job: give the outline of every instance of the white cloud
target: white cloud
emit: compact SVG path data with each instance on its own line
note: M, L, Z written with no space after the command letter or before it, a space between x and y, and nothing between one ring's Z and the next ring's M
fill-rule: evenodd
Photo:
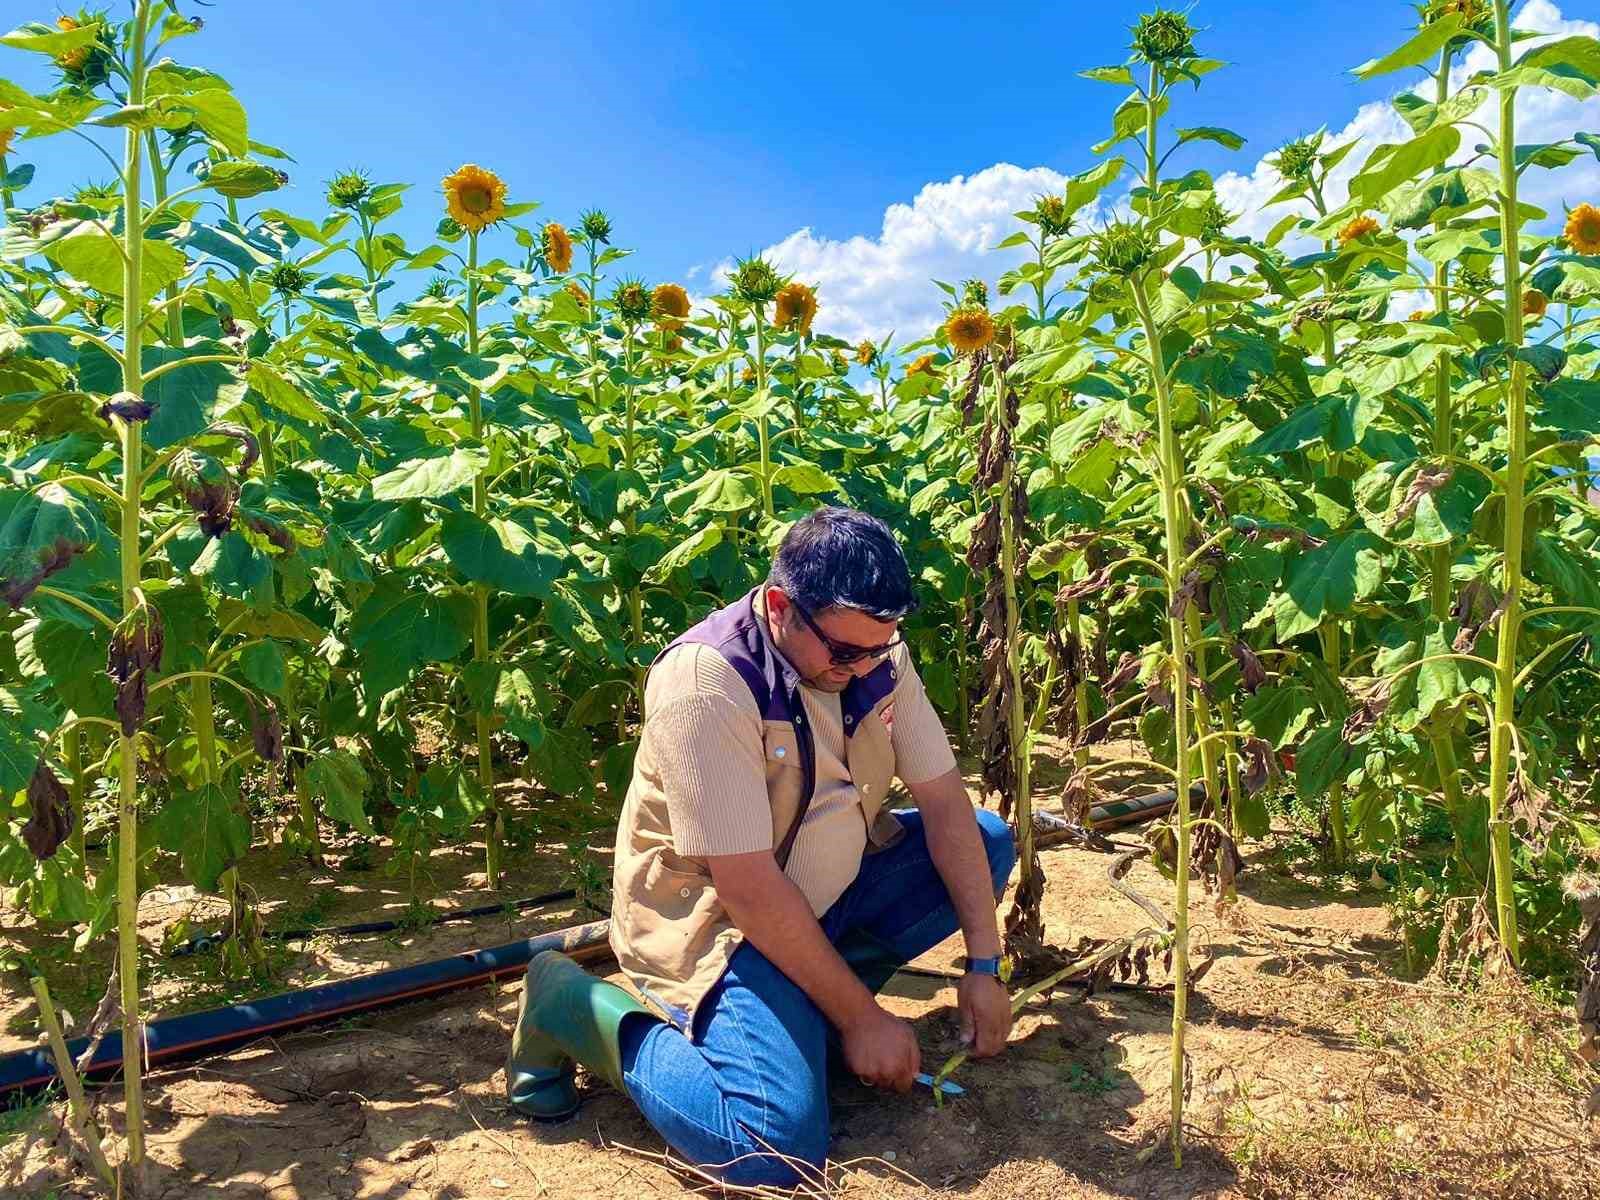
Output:
M1353 140L1361 143L1336 169L1326 194L1327 203L1335 208L1348 198L1348 184L1375 147L1407 139L1411 132L1390 101L1365 103L1345 126L1329 134L1324 144L1327 150ZM1529 87L1518 93L1516 141L1520 144L1560 141L1580 130L1600 124L1600 98L1580 102L1561 92ZM1278 173L1263 157L1248 175L1227 171L1215 181L1219 196L1229 209L1243 214L1234 229L1258 238L1297 206L1290 204L1263 207L1284 182ZM1565 202L1571 204L1600 190L1600 162L1586 151L1581 159L1555 172L1533 167L1522 176L1520 199L1545 209L1557 220ZM1600 36L1600 24L1584 20L1567 20L1550 0L1530 0L1514 17L1515 26L1553 36L1583 35ZM1451 92L1461 88L1475 73L1496 69L1493 52L1479 43L1453 68ZM1498 102L1492 92L1472 119L1491 129L1498 130ZM1484 140L1479 131L1463 126L1463 144L1454 161L1466 162ZM1518 55L1537 43L1532 40L1519 44ZM1298 210L1310 214L1310 206L1302 203Z
M1066 176L1044 166L1028 169L1000 162L974 174L925 185L910 203L894 203L886 209L878 237L855 236L841 241L817 235L811 228L801 228L764 252L779 267L819 287L819 328L850 340L897 331L897 341L921 336L940 318L940 292L929 283L934 278L957 284L972 276L992 281L1019 261L1019 250L996 251L992 248L1020 225L1012 214L1031 207L1037 196L1062 189ZM732 263L722 263L711 277L720 284Z
M897 341L922 336L940 319L942 294L929 281L936 278L955 283L974 276L992 282L1018 262L1019 250L997 251L992 248L1020 226L1011 214L1029 207L1038 194L1061 189L1065 176L1052 169L999 163L972 174L926 184L911 201L888 206L878 235L832 239L803 227L765 251L781 268L819 286L819 328L852 340L897 331ZM1600 128L1600 99L1579 102L1561 93L1527 88L1518 95L1518 143L1558 141L1578 129ZM1338 168L1327 199L1334 206L1346 200L1348 181L1374 147L1408 137L1409 129L1387 100L1364 105L1324 143L1329 148L1354 139L1362 143ZM1226 172L1217 179L1218 194L1229 209L1243 214L1235 229L1259 238L1292 209L1291 205L1263 206L1283 181L1264 157L1248 173ZM1563 204L1600 195L1600 162L1586 152L1583 158L1556 172L1531 168L1523 177L1523 198L1559 217ZM1551 0L1529 0L1515 16L1516 26L1553 35L1600 34L1596 22L1566 19ZM1458 87L1474 71L1493 68L1492 54L1479 45L1458 66L1451 86ZM1466 128L1461 159L1470 157L1478 137ZM711 281L721 285L731 264L725 261L711 272ZM1493 111L1487 108L1477 119L1494 129Z

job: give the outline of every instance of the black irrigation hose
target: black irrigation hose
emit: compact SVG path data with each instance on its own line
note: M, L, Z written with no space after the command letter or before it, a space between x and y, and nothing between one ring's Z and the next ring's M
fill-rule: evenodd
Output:
M151 1067L183 1062L246 1045L264 1036L300 1029L410 1001L442 995L520 972L537 952L554 948L586 962L609 955L608 920L553 931L502 945L302 989L235 1005L155 1020L145 1026L146 1065ZM0 1056L0 1104L38 1095L57 1082L57 1070L47 1049L33 1049ZM1118 826L1156 817L1170 809L1175 793L1169 792L1095 807L1091 812L1090 827ZM122 1065L121 1038L106 1037L83 1074L88 1082L114 1079ZM74 1060L88 1048L87 1037L67 1043ZM502 909L498 904L477 910L477 916ZM450 919L465 919L467 911L450 914ZM363 927L346 930L376 931Z
M377 972L234 1005L155 1020L145 1026L146 1065L152 1067L182 1062L246 1045L270 1034L279 1034L405 1002L433 997L519 973L538 952L553 948L585 961L609 955L608 921L597 921L419 964ZM47 1048L0 1055L0 1103L35 1096L57 1081L57 1070ZM86 1080L103 1081L116 1077L122 1066L121 1038L107 1037L83 1073ZM68 1042L69 1054L76 1058L89 1046L87 1037Z
M519 900L460 909L446 910L436 916L429 916L423 927L428 927L511 911L522 911L547 904L577 898L576 889L563 889ZM261 933L262 939L284 941L305 940L324 935L356 935L391 932L410 924L404 920L381 920L340 925L286 930L268 930ZM225 929L213 933L192 935L189 940L171 951L169 957L183 957L211 950L231 936Z

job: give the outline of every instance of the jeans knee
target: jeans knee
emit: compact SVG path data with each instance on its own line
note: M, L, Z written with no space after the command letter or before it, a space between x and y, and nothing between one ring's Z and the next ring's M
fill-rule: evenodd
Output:
M1003 893L1016 859L1015 843L1009 823L991 810L977 810L976 817L981 839L983 843L997 897Z
M828 1149L829 1121L825 1096L795 1096L778 1098L777 1103L769 1103L758 1126L739 1121L741 1139L746 1145L738 1160L719 1173L728 1183L740 1186L770 1186L793 1187L801 1183L820 1183Z

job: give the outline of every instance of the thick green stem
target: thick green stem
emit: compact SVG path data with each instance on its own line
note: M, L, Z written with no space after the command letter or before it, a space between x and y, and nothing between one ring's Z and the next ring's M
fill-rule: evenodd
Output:
M1170 1077L1171 1099L1171 1145L1175 1166L1181 1166L1185 1034L1188 998L1188 911L1189 863L1192 834L1190 806L1190 689L1186 622L1182 617L1168 616L1170 666L1174 700L1176 823L1175 900L1173 934L1173 968L1174 982ZM1140 279L1130 281L1128 288L1140 315L1158 411L1160 471L1166 564L1169 578L1174 587L1181 576L1186 543L1186 507L1181 496L1185 474L1173 425L1169 390L1159 332ZM1156 119L1153 103L1149 115L1149 142L1154 144Z
M72 824L70 843L77 861L77 868L80 880L87 885L88 875L86 857L84 800L87 791L82 751L82 726L74 725L63 735L63 753L70 776L68 787L69 800L72 811Z
M1036 879L1037 870L1031 800L1031 761L1025 700L1022 689L1020 612L1016 584L1018 572L1018 545L1012 502L1015 467L1014 455L1005 458L996 498L1001 514L1000 568L1004 600L1007 661L1011 702L1008 723L1009 752L1012 758L1015 793L1013 815L1017 838L1019 870L1018 894L1029 894L1029 881ZM997 359L993 365L996 432L1004 428L1003 443L1012 444L1005 372Z
M1506 386L1506 421L1508 456L1504 474L1505 484L1502 583L1505 597L1499 625L1495 678L1494 720L1490 760L1489 826L1498 929L1505 952L1515 966L1521 962L1512 873L1511 831L1506 809L1511 777L1518 768L1512 757L1513 732L1516 720L1516 666L1522 611L1523 550L1527 468L1526 365L1518 358L1524 335L1520 298L1522 294L1516 164L1515 87L1509 85L1499 90L1499 129L1496 149L1500 170L1500 220L1504 282L1506 339L1509 377ZM1501 73L1513 66L1508 0L1495 0L1496 49Z
M1349 862L1349 847L1344 798L1344 779L1336 775L1329 786L1327 795L1332 839L1330 861L1336 867L1343 868ZM1339 677L1342 664L1341 628L1337 622L1329 621L1320 626L1319 633L1323 648L1324 661L1335 678Z
M1080 603L1077 599L1067 601L1067 617L1070 640L1078 655L1073 696L1079 740L1074 749L1074 763L1080 768L1088 764L1090 755L1088 742L1084 740L1084 734L1090 722L1090 698L1088 681L1084 668L1089 659L1083 643Z
M499 886L502 819L495 794L490 716L481 710L475 715L480 787L483 793L486 847L486 887L492 890ZM469 250L466 312L468 324L469 353L475 356L479 353L478 307L479 303L478 258L478 234L472 231L469 235ZM476 583L473 588L474 610L473 653L474 663L486 663L489 658L488 586ZM482 444L485 434L482 397L478 388L470 389L469 402L472 438ZM482 521L487 515L487 471L487 467L477 473L473 482L473 513Z
M1464 876L1472 873L1465 843L1465 810L1455 747L1449 731L1433 733L1429 738L1441 791L1454 836L1454 855ZM1432 447L1434 454L1442 457L1455 454L1454 411L1452 385L1453 357L1444 353L1436 364L1433 382ZM1449 619L1452 598L1451 573L1455 556L1455 546L1448 542L1433 547L1429 554L1429 594L1432 619L1441 623ZM1435 265L1433 285L1436 312L1443 314L1449 311L1450 270L1447 262ZM1449 76L1455 50L1448 48L1442 51L1436 73L1436 105L1442 106L1449 96Z
M758 418L758 432L760 480L764 516L770 518L774 516L770 440L766 413L763 409ZM758 304L754 309L754 320L756 344L756 369L758 394L764 394L768 388L767 367L765 355L765 336L762 305Z
M144 1147L142 1088L143 1043L139 1001L138 920L137 750L134 736L124 731L119 738L119 791L117 852L118 940L127 1160L136 1187L142 1175ZM138 130L129 126L124 132L124 333L123 390L142 397L142 275L141 137ZM142 425L138 420L119 421L122 463L120 525L121 605L125 618L140 605L141 558L140 547L142 456ZM150 0L137 0L129 42L129 105L145 103L145 47L150 17Z
M971 732L970 689L972 684L970 657L968 650L971 619L970 600L964 591L960 604L960 624L955 642L956 648L958 748L963 755L971 751Z

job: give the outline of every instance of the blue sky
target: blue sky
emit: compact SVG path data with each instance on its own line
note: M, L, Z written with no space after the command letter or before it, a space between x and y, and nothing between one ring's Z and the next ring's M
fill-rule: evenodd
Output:
M251 115L251 135L292 153L292 186L271 201L303 215L323 212L322 182L348 164L415 186L397 226L413 244L424 244L439 214L437 180L465 160L489 166L507 179L512 200L541 200L540 216L572 221L580 209L596 204L612 214L620 243L640 251L630 266L651 281L675 278L810 230L787 264L821 272L828 310L827 272L849 270L849 260L822 262L828 243L880 237L888 205L911 205L925 185L973 176L998 163L1068 175L1095 163L1088 147L1102 137L1121 90L1076 77L1084 67L1121 61L1139 3L844 4L596 3L584 7L468 0L423 3L370 0L237 0L203 9L205 32L174 44L173 56L227 76ZM1182 100L1180 123L1228 125L1250 139L1240 154L1196 147L1184 163L1246 174L1278 143L1325 123L1336 130L1395 87L1391 80L1359 85L1347 69L1398 44L1415 22L1412 6L1399 0L1202 0L1192 11L1202 52L1234 63ZM106 174L88 148L57 138L24 144L40 173L25 202ZM38 87L49 78L37 57L0 49L0 76ZM938 256L905 261L895 286L907 292L917 269L940 270ZM1600 16L1600 3L1566 0L1567 17ZM870 300L856 297L858 326ZM993 181L1015 191L1028 181Z

